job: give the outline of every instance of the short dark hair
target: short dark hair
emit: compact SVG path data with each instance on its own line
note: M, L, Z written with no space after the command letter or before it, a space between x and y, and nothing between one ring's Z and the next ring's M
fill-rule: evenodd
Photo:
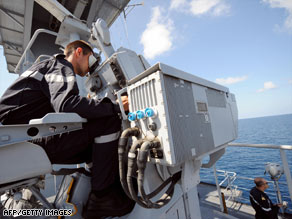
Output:
M72 42L67 45L64 51L64 53L67 59L78 47L82 48L84 56L85 55L86 55L91 52L92 54L93 52L93 50L91 46L86 42L82 40L77 40Z
M254 183L255 183L257 187L259 187L265 184L263 180L263 178L258 177L254 179Z

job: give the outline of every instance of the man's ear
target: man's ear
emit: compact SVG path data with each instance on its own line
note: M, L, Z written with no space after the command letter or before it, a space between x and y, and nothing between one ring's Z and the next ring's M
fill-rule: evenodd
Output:
M81 56L83 52L82 48L80 47L79 46L76 50L76 54L77 56Z

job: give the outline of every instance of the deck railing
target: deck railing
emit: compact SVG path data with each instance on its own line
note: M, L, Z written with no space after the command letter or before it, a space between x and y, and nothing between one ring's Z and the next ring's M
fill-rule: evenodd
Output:
M228 171L220 170L216 170L218 179L219 178L223 178L223 179L219 184L220 187L223 187L230 192L230 195L228 195L225 201L228 203L230 200L231 202L236 201L242 203L249 203L249 198L244 196L238 193L241 192L245 192L249 193L250 189L242 186L238 185L238 183L244 181L248 181L253 182L254 179L252 178L240 176L237 173ZM271 191L273 192L264 192L271 198L278 200L277 193L277 189L274 183L274 181L268 180L267 181L270 185L273 184L274 188L275 189ZM292 213L292 209L290 205L285 209L285 213L286 212ZM285 200L289 199L289 196L281 194L281 198L282 200L286 199ZM282 182L278 182L279 186L287 186L287 183Z
M227 202L232 200L249 202L249 199L242 197L244 196L237 197L236 192L237 190L244 191L249 191L250 189L238 186L235 182L237 180L247 180L252 181L255 179L236 175L238 174L234 172L230 172L222 170L217 170L214 164L214 173L218 194L220 198L220 205L222 212L224 208L221 195L221 191L220 187L225 184L227 189L231 192L231 195L227 198ZM292 150L292 145L280 145L258 144L254 144L234 143L230 143L227 147L248 147L255 148L272 149L276 149L280 150L280 153L285 176L286 176L286 183L281 182L277 182L278 184L287 185L290 196L282 195L280 193L280 201L283 198L290 199L292 204L292 184L290 168L289 167L285 150ZM275 193L267 193L268 195L276 197L278 200L278 197L274 181L267 181L273 184L275 189ZM287 212L292 213L292 206L288 206L285 210ZM218 182L218 176L223 178L222 182Z

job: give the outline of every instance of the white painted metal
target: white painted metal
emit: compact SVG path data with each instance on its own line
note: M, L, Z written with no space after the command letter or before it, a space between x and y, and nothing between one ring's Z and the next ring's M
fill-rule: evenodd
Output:
M282 149L280 149L280 153L281 157L284 170L284 175L285 173L287 183L290 196L291 202L292 200L292 183L291 174L288 163L286 154L284 150ZM291 147L292 149L292 146Z
M197 185L200 183L200 176L199 174L201 165L201 161L199 160L188 160L190 161L186 161L183 165L182 174L181 184L182 183L183 196L186 214L186 218L189 219L201 219L201 214L198 195L197 189Z
M232 114L233 113L237 114L236 109L236 111L232 111L228 106L226 110L226 108L212 107L209 106L208 111L209 109L209 118L211 122L211 126L212 128L215 146L216 147L225 144L231 140L229 139L236 139L237 137L237 121L234 121ZM231 105L231 103L228 103L228 105Z
M278 180L274 180L274 189L277 191L275 191L277 195L276 194L277 202L278 203L283 203L281 194L279 186L279 184ZM280 207L282 213L284 213L284 211L283 207Z
M239 143L232 142L227 144L229 145L228 146L242 147L246 147L263 148L278 149L291 150L292 150L292 145L279 145L263 144L255 144Z
M8 71L12 73L21 55L24 48L24 36L25 18L25 4L24 6L25 1L20 2L20 4L14 4L14 0L0 0L0 30L1 40L0 44L3 45L4 55L6 59L7 67Z
M265 169L266 173L270 174L271 178L273 178L278 179L284 172L283 166L280 166L282 165L275 163L271 163L269 162L265 164Z
M34 34L31 39L26 48L17 65L15 69L15 73L20 73L18 74L22 73L20 71L20 66L23 64L24 67L27 63L26 62L26 57L27 53L30 49L38 35L41 33L45 33L50 34L56 36L57 36L57 33L49 30L43 29L38 29ZM26 69L21 69L24 70ZM23 62L24 60L24 64Z
M65 48L68 43L72 42L71 38L72 33L75 37L76 40L77 39L81 39L87 41L90 37L90 29L82 22L78 19L74 18L70 17L65 17L65 18L61 24L56 41L55 43L64 47ZM73 40L74 38L74 37L72 37ZM77 36L78 34L78 37L75 36Z
M106 46L110 45L111 42L110 37L110 33L108 27L107 29L107 25L105 21L101 19L98 19L95 23L95 27L100 38L103 44L107 45Z
M103 3L105 3L101 0L97 0L99 1L92 1L90 10L88 15L87 24L88 27L91 27L93 22L97 20L96 19L97 17L101 17L102 16L97 16L98 12L101 8ZM104 17L103 20L105 20Z
M110 27L114 22L126 6L130 0L118 0L120 1L114 0L96 0L92 1L89 13L87 20L87 27L91 27L92 22L96 21L97 17L102 19L106 22L108 27Z
M82 123L86 122L86 119L81 118L78 114L74 113L50 113L40 119L31 120L29 124L15 125L5 125L0 126L0 148L5 147L10 144L13 144L18 142L22 142L47 136L50 136L66 132L82 129ZM35 130L34 135L29 135L27 131L31 128ZM66 129L63 128L66 127Z
M88 0L80 0L78 1L73 13L75 17L76 16L78 18L80 18L85 8L88 3Z
M19 51L18 47L19 49L18 45L12 44L9 42L5 41L5 43L9 48L10 46L10 49L14 51L16 53L18 53L16 54L20 56L23 54ZM1 37L3 38L2 35ZM8 61L7 63L9 63Z
M229 93L229 89L226 87L207 80L194 75L175 68L166 64L158 62L150 68L149 68L145 71L129 81L129 85L130 85L153 73L154 72L160 70L166 74L170 76L176 77L187 81L193 82L196 84L202 85L206 87L212 88L223 92Z
M23 48L27 48L26 47L30 40L31 34L32 21L34 4L34 0L25 0L25 7L24 22L25 28L24 26L24 31L23 36L24 34L23 43Z
M25 179L36 177L47 174L51 172L52 168L51 164L44 149L38 146L28 142L21 142L23 143L18 143L10 145L4 147L0 147L0 163L2 168L0 169L0 184L3 184ZM4 168L2 167L7 167L8 164L9 168ZM22 155L26 154L26 156Z
M70 36L69 41L72 42L78 40L80 40L80 37L78 33L70 33Z
M212 154L209 155L209 159L208 163L203 163L202 166L204 168L210 168L214 165L215 167L216 162L224 155L225 151L225 149L226 145L222 145L224 146L221 146L215 149L219 149L217 150L213 150ZM199 159L203 159L204 156L200 156L200 157L197 158Z
M12 23L15 23L19 28L23 30L24 29L24 25L20 22L12 15L11 16L11 12L9 12L1 8L0 7L0 12L1 12L5 15L12 21L14 22Z
M117 52L112 56L117 59L119 65L127 81L128 81L144 71L145 70L142 62L138 55L133 51L122 47L117 50Z
M40 124L63 123L82 123L87 122L87 120L83 118L81 118L78 114L74 113L49 113L40 119L36 119L30 120L29 124L31 125L36 124Z
M65 19L66 16L71 15L69 16L76 17L69 11L61 4L56 0L35 0L35 1L48 11L61 22Z
M213 168L214 174L216 185L217 190L220 203L221 212L224 212L224 208L222 199L221 190L218 180L217 172L216 167L216 165L214 165Z
M128 83L134 82L128 88L130 112L144 111L149 107L157 111L157 116L152 118L148 118L137 120L130 123L132 127L136 126L141 128L144 135L148 138L152 138L156 137L160 139L161 147L163 149L164 159L152 159L152 161L165 165L175 166L181 162L183 162L182 157L192 156L197 158L217 152L217 149L226 147L227 143L237 138L237 119L236 122L232 116L237 115L236 103L231 98L227 96L225 92L227 88L221 86L176 69L159 62L158 69L152 67L135 78ZM178 124L172 121L183 121L182 118L187 120L191 118L197 122L187 129L194 130L200 130L198 137L194 142L188 142L187 148L182 148L182 145L176 142L175 138L180 138L178 131L174 131ZM200 111L196 109L186 115L179 114L185 106L177 106L178 108L174 110L174 105L170 105L171 98L175 97L168 97L168 93L180 86L184 95L176 97L176 102L186 94L192 98L188 104L192 107L196 108L197 102L202 101L207 107L205 111ZM208 104L212 99L207 97L206 93L211 89L212 87L212 91L221 96L222 107L218 107ZM149 130L148 124L154 123L157 125L157 129L153 131ZM213 91L215 88L223 90ZM204 130L197 129L204 126ZM166 82L166 80L173 80L172 82ZM144 74L144 78L139 76ZM170 113L171 109L173 114Z
M107 60L114 52L114 50L110 42L110 35L109 30L106 25L104 21L102 19L98 19L93 25L92 29L94 37L97 39L95 40L91 40L91 44L92 42L97 48L101 50Z

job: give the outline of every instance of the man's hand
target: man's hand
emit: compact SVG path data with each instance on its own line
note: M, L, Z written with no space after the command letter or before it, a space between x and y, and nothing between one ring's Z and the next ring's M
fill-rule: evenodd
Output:
M124 110L127 111L129 111L129 107L128 98L127 96L121 96L121 98Z

